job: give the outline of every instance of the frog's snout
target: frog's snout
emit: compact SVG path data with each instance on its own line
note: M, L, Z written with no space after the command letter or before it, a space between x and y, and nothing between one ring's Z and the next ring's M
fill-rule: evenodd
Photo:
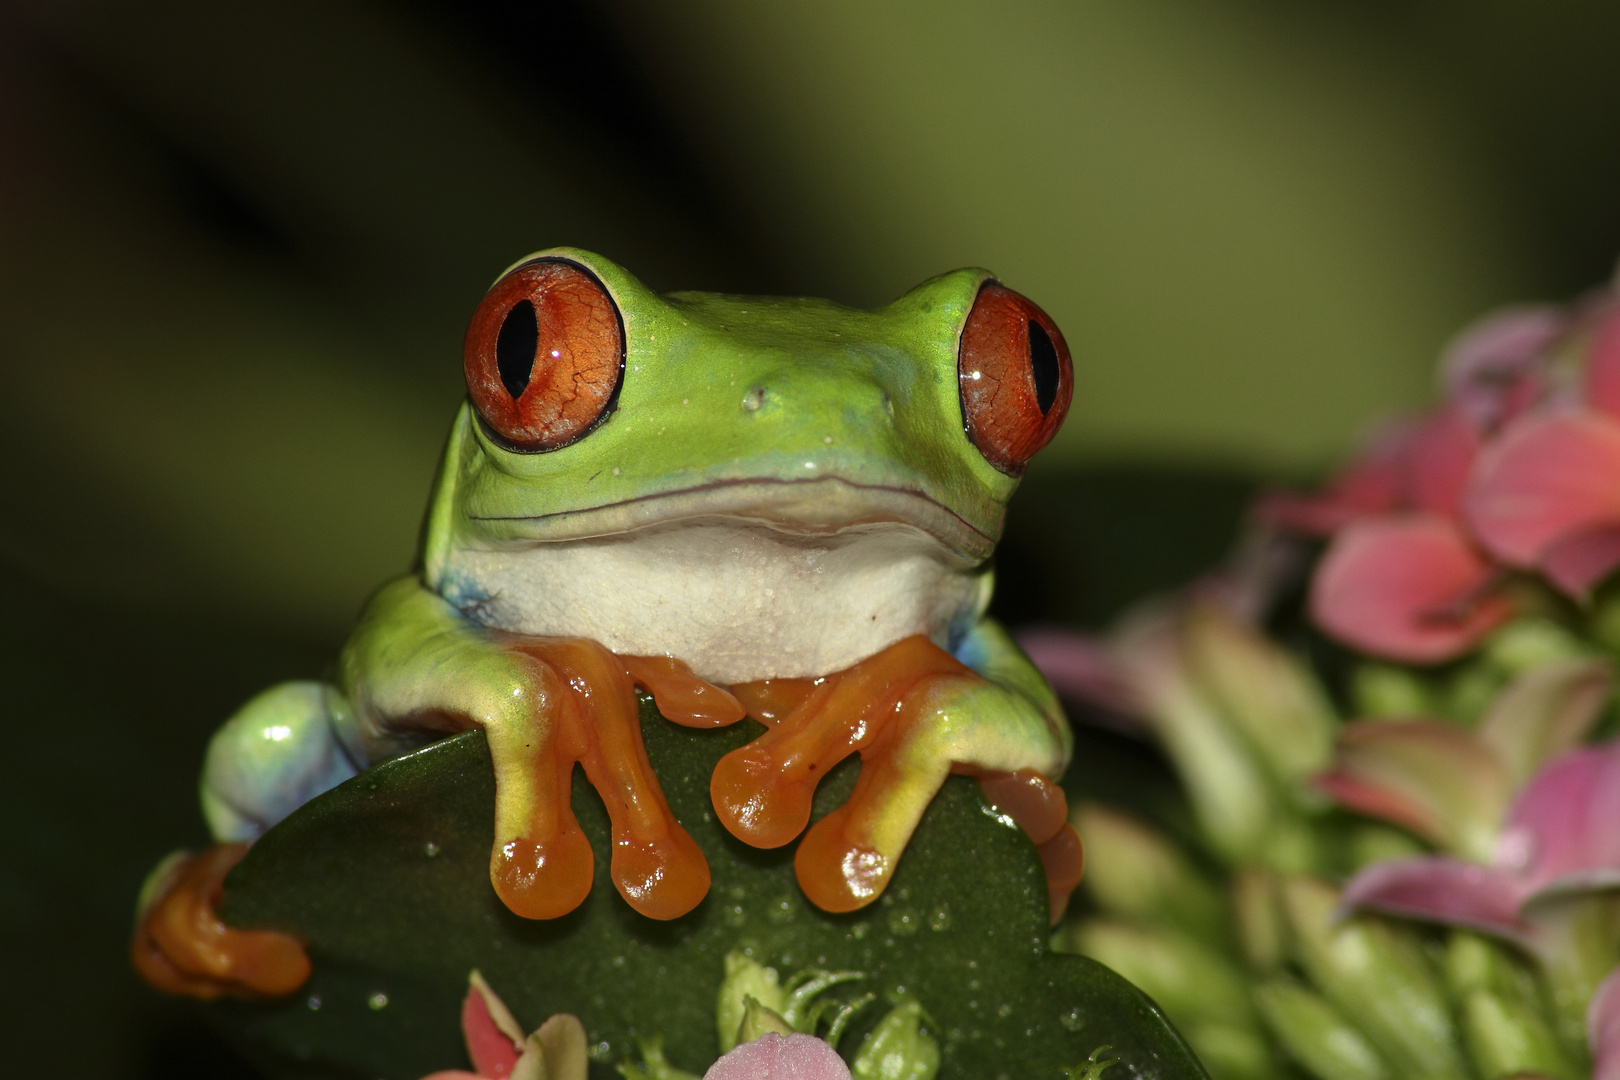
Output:
M840 377L835 385L826 385L819 379L805 379L792 372L779 372L776 377L757 380L748 386L739 399L740 414L745 418L768 417L816 428L818 441L841 441L844 434L864 434L892 427L895 420L895 397L888 386L873 378L854 380Z

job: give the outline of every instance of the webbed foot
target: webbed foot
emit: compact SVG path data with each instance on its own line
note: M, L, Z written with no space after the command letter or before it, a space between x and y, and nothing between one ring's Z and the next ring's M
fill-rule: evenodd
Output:
M1030 763L1053 771L1063 752L1044 721L1009 691L981 677L927 639L919 636L902 640L848 670L816 680L777 680L732 688L769 731L721 760L711 779L711 795L720 820L737 837L757 847L781 847L805 831L818 781L852 752L862 755L861 771L849 801L811 826L796 850L795 867L800 886L816 906L832 912L854 911L880 896L927 805L952 771L979 776L987 797L1025 829L1042 854L1055 920L1080 876L1081 852L1078 837L1067 824L1064 794Z
M595 858L572 812L570 804L572 766L580 764L608 810L614 840L609 873L619 894L638 912L656 919L673 919L693 909L709 891L710 873L701 851L670 811L642 744L637 683L651 692L665 717L688 726L709 727L735 722L745 714L742 705L726 691L695 678L683 664L666 658L619 657L591 640L559 638L512 638L507 646L533 660L533 702L528 723L487 728L497 780L496 844L491 859L491 880L504 903L518 915L538 919L556 918L575 909L590 892Z
M299 940L273 931L239 931L226 926L215 912L226 874L246 853L248 844L217 844L199 855L171 857L155 873L147 889L152 895L139 914L130 956L137 971L150 985L164 992L209 1000L228 995L251 998L284 996L298 989L310 976L310 963Z

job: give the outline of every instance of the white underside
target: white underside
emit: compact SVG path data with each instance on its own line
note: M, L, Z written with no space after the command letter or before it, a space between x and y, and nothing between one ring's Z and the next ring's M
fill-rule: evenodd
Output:
M908 635L923 634L944 645L952 622L974 616L980 603L978 573L919 528L895 523L867 524L824 535L796 534L751 521L711 519L673 523L608 537L529 544L494 550L457 549L449 552L440 583L445 597L484 624L527 634L588 637L626 655L671 655L689 664L699 676L724 685L768 678L818 676L846 668Z

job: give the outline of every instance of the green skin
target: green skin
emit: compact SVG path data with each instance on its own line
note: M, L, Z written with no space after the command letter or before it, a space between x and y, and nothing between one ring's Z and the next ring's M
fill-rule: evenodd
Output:
M957 373L957 340L986 272L965 269L930 280L876 313L858 312L823 301L677 293L659 297L607 259L571 248L539 253L571 260L593 271L619 306L626 338L625 374L615 410L588 435L544 454L512 452L492 439L467 404L456 417L426 520L420 570L378 590L343 651L336 685L282 683L249 702L213 739L202 779L202 802L216 840L252 840L300 804L374 763L447 731L482 725L496 763L498 793L524 789L522 745L550 731L536 660L500 645L492 629L534 631L501 615L504 598L535 594L534 584L506 580L516 566L544 568L548 553L610 541L633 553L643 535L678 544L688 528L735 529L786 559L870 533L903 538L901 549L928 574L892 577L898 588L938 589L929 634L985 680L945 680L933 694L934 721L897 755L908 779L885 798L879 840L895 859L952 764L1060 775L1072 748L1067 724L1049 686L998 625L983 615L992 583L988 562L1017 479L990 466L964 432ZM590 633L610 645L620 629L634 639L640 611L656 614L638 596L680 583L655 552L636 564L644 576L615 587L614 568L598 587L602 602ZM719 593L715 626L809 624L831 611L789 582L773 610L730 613ZM800 633L774 642L778 655L754 672L750 657L720 650L713 671L792 675ZM501 795L497 807L497 839L514 833L523 807ZM861 565L884 582L883 548Z

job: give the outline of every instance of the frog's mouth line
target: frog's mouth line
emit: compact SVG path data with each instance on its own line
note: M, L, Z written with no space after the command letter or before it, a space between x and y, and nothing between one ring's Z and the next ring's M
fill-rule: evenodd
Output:
M916 490L854 482L836 477L820 477L812 480L748 479L718 481L674 491L646 495L594 507L529 516L468 516L496 540L547 543L606 537L686 520L722 518L762 524L783 532L805 535L829 535L853 528L881 524L899 524L914 527L932 538L969 566L989 557L996 540L942 504Z

